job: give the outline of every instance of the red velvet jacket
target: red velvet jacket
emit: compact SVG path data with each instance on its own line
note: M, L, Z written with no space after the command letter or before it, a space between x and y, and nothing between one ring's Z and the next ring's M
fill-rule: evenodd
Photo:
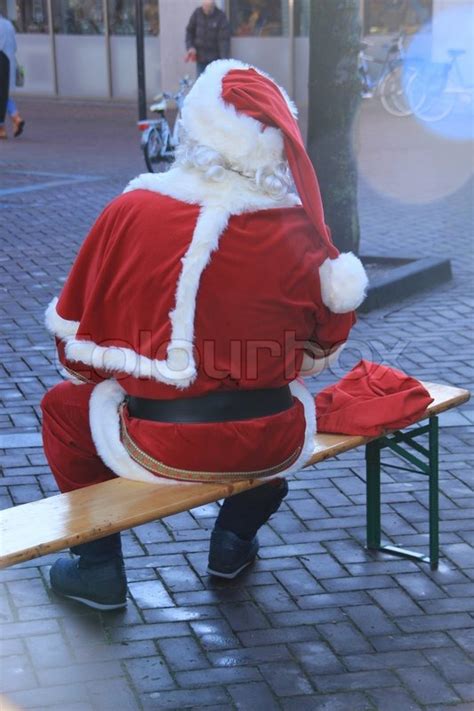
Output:
M301 467L310 456L315 427L314 400L296 379L303 367L304 353L317 347L318 362L345 342L355 319L354 312L333 314L322 301L319 271L321 264L319 238L302 208L292 199L281 207L276 201L245 190L245 184L206 187L203 180L179 168L161 176L144 176L131 183L130 190L106 207L83 244L58 301L52 302L47 313L47 325L57 338L60 360L69 372L97 384L91 399L91 430L100 456L119 475L154 481L157 475L185 479L206 479L205 473L242 475L265 470L266 477ZM266 418L215 424L167 424L131 419L124 407L120 421L118 411L125 392L143 397L165 399L199 396L212 391L277 387L291 382L295 404L289 411Z

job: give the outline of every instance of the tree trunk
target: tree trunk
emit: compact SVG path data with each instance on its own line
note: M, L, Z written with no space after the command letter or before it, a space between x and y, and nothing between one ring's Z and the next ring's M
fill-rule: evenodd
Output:
M357 200L357 168L352 149L352 127L360 97L360 85L358 73L358 57L360 41L359 0L311 0L310 42L309 97L308 152L316 170L320 184L327 223L331 229L334 242L340 251L351 251L358 253L360 235Z

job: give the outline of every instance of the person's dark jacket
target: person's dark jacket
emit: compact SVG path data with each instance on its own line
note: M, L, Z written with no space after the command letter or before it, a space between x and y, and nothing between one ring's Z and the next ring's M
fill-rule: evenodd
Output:
M212 12L206 15L200 6L192 14L186 29L186 49L195 48L197 55L197 62L207 64L217 59L228 58L230 54L230 27L226 15L219 8L215 7Z

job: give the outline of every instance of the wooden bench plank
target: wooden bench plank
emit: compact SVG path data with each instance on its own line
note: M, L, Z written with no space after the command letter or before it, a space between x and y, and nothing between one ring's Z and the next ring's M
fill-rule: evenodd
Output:
M93 486L14 507L1 512L0 523L0 568L58 551L68 547L100 538L104 536L212 502L260 485L264 480L243 481L230 484L165 484L161 486L119 478L93 485Z
M218 500L262 484L263 480L242 481L231 484L164 484L160 486L118 478L65 494L55 496L8 509L0 513L0 567L5 567L95 539ZM316 436L314 453L306 467L367 443L371 439L357 436L321 434ZM439 413L463 403L469 399L469 392L458 388L428 383L424 383L435 399L422 419Z

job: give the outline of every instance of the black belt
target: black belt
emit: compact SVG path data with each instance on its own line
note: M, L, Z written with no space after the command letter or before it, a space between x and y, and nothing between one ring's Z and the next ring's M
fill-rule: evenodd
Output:
M245 420L273 415L289 409L294 404L289 385L278 388L238 391L224 391L214 392L200 397L169 400L158 400L131 396L127 396L127 404L130 417L161 422L190 423L199 423L222 422L237 420Z

